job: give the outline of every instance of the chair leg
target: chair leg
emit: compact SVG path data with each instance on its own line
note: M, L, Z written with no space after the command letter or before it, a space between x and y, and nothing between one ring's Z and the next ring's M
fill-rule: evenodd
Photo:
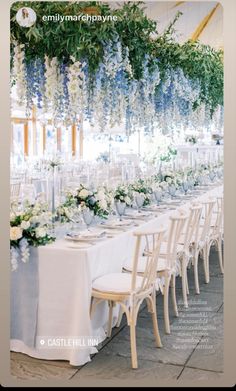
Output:
M200 294L199 286L198 271L198 258L199 254L198 251L195 255L194 262L194 274L195 284L195 288L196 294Z
M207 283L207 248L205 245L202 251L203 266L204 270L205 283Z
M116 328L120 327L121 321L122 321L123 313L124 313L122 307L120 307L118 317L117 323L116 323L115 327L118 327Z
M210 278L209 275L209 260L210 246L208 245L206 245L203 250L203 261L204 271L205 279L205 283L209 283Z
M187 291L188 291L187 284L187 269L185 264L185 260L183 260L182 263L182 287L183 303L185 308L188 308Z
M176 298L176 294L175 283L176 276L173 274L171 278L172 282L171 285L171 289L172 303L174 312L176 317L178 317L178 310Z
M207 254L206 252L207 259L206 257L207 263L206 261L207 269L207 281L208 281L207 283L211 282L210 281L210 265L209 267L210 253L211 247L209 246L207 246Z
M90 319L93 311L93 307L94 297L91 298L90 307Z
M170 278L167 273L167 275L165 277L164 296L164 314L165 332L166 334L170 334L170 330L169 313L169 288Z
M112 329L113 312L113 303L112 301L108 301L109 311L108 327L107 332L107 337L109 338L111 337Z
M132 367L133 369L137 369L138 367L137 356L136 339L136 322L134 316L134 311L132 311L130 322L130 333L131 351L131 357Z
M187 269L186 272L186 290L188 296L189 294L189 287L188 280Z
M218 253L219 261L220 269L222 274L224 274L223 260L222 249L221 236L217 242Z
M153 327L156 344L157 347L161 347L163 346L161 340L159 332L158 322L157 318L156 303L156 290L154 290L152 297L152 304L153 308L152 311L152 317Z

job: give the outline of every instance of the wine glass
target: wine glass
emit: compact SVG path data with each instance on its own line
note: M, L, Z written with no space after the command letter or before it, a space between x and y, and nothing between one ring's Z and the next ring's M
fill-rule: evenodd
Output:
M88 231L89 231L89 227L91 224L93 220L94 216L94 212L89 209L87 206L86 208L82 209L82 215L84 222L86 225Z
M186 196L189 188L189 183L186 181L184 181L182 187L183 185L183 189Z
M81 221L81 213L79 209L77 208L76 207L71 218L70 219L71 223L72 221L72 231L76 231L77 227L77 226Z
M201 175L200 174L197 178L197 180L199 184L199 186L202 186L203 184L203 176Z
M135 196L135 200L138 210L139 214L140 213L140 209L141 209L144 203L144 195L141 193L137 193Z
M214 171L210 171L209 176L209 177L212 183L214 181L215 177L215 172Z
M176 189L177 188L173 185L170 185L168 189L169 191L169 193L172 199L175 197Z
M117 201L116 200L115 205L117 213L119 216L119 220L122 221L122 216L124 215L126 207L126 203L125 202Z
M154 196L157 203L157 205L159 205L162 199L162 191L160 190L155 190L154 192Z

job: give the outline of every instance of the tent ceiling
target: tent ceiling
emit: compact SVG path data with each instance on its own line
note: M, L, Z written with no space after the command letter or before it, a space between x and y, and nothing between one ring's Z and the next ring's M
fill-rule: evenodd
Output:
M157 21L157 28L158 32L162 33L168 25L174 18L178 10L181 11L183 14L176 23L175 27L176 31L175 39L179 42L182 43L189 39L197 35L197 37L202 43L207 44L217 49L223 48L223 9L219 2L207 1L203 2L197 1L146 1L143 6L148 17L156 21ZM121 5L125 2L113 3L109 2L112 8L117 8L117 6Z

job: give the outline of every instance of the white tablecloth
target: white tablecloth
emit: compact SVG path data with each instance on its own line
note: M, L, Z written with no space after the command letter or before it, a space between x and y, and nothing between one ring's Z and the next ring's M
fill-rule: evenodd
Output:
M38 248L39 262L39 296L37 322L36 345L34 349L28 347L20 340L11 340L11 350L24 353L36 358L68 360L71 365L82 365L90 360L90 354L97 352L96 347L91 346L92 340L88 343L87 338L103 341L106 337L105 333L108 316L108 310L107 303L99 303L91 321L89 312L91 297L92 281L98 277L112 272L121 272L124 262L132 255L134 239L132 231L154 228L168 223L168 219L173 210L167 210L138 227L134 227L112 238L104 240L93 246L83 249L70 248L71 243L63 239L59 240L48 246ZM223 190L221 185L197 197L199 199L218 194ZM114 325L117 319L118 308L114 308ZM184 208L187 208L192 200L185 203ZM76 348L73 344L77 344Z

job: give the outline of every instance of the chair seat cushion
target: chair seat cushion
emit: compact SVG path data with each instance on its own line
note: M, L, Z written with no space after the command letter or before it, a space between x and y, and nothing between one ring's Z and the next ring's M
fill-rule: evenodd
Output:
M100 277L95 280L92 285L92 288L98 291L103 292L126 294L132 293L131 292L131 288L132 274L126 273L111 273ZM136 290L140 289L141 287L143 278L141 276L137 276L136 279Z

